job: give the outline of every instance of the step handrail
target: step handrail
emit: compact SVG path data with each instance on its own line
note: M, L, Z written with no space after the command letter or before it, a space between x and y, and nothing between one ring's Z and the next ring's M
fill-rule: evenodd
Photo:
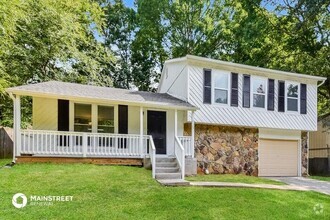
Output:
M156 174L156 150L152 136L150 135L149 137L151 149L151 151L149 151L150 156L150 160L152 168L152 176L155 180Z
M181 173L181 179L184 180L185 174L185 151L183 145L182 146L181 142L177 136L175 136L175 150L174 148L176 158L180 167Z

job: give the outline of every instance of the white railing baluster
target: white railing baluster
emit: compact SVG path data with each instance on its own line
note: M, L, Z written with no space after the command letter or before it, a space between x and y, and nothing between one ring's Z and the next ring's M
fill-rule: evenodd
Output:
M46 155L66 156L70 155L87 157L88 156L130 157L141 158L151 153L151 146L148 154L147 150L147 141L151 138L145 134L142 138L142 146L140 146L140 135L134 134L114 134L86 133L76 132L54 131L32 130L21 130L21 142L22 146L21 153L36 155Z
M185 150L185 155L188 156L193 157L194 153L194 149L192 149L191 140L192 142L191 136L178 136L178 138L182 145Z

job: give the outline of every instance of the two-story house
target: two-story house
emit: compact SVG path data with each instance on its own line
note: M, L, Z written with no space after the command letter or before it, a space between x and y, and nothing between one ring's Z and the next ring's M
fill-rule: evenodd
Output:
M184 57L166 61L162 72L161 79L157 93L136 91L53 81L8 88L7 92L14 101L14 160L18 162L38 161L43 162L80 162L110 164L151 165L153 177L159 179L184 179L185 175L195 174L197 170L212 173L244 173L248 175L271 176L298 176L307 174L308 132L317 129L317 84L324 82L326 78L261 68L188 55ZM32 97L33 106L32 113L33 129L21 129L21 96Z
M251 175L268 176L299 176L307 174L308 150L308 132L317 130L317 94L318 82L324 82L326 78L314 76L274 70L188 55L185 57L169 60L165 62L158 90L159 93L166 93L198 107L192 119L192 114L188 111L184 132L191 135L191 123L193 119L195 123L194 129L195 155L200 170L207 169L211 173L243 173Z

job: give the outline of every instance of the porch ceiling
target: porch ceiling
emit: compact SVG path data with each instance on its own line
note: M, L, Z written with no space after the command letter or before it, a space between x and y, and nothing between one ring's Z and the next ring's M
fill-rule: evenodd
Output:
M150 92L136 91L106 87L87 85L54 81L25 85L6 89L6 92L11 93L16 95L42 97L61 99L65 99L81 101L108 103L128 104L132 105L149 107L164 108L187 110L196 110L197 108L189 103L164 93L154 93Z

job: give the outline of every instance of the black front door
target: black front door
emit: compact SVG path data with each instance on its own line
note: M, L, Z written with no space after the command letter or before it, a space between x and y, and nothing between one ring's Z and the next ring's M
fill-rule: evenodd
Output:
M156 111L147 111L147 131L148 135L152 135L156 150L157 155L158 154L166 154L166 112Z

